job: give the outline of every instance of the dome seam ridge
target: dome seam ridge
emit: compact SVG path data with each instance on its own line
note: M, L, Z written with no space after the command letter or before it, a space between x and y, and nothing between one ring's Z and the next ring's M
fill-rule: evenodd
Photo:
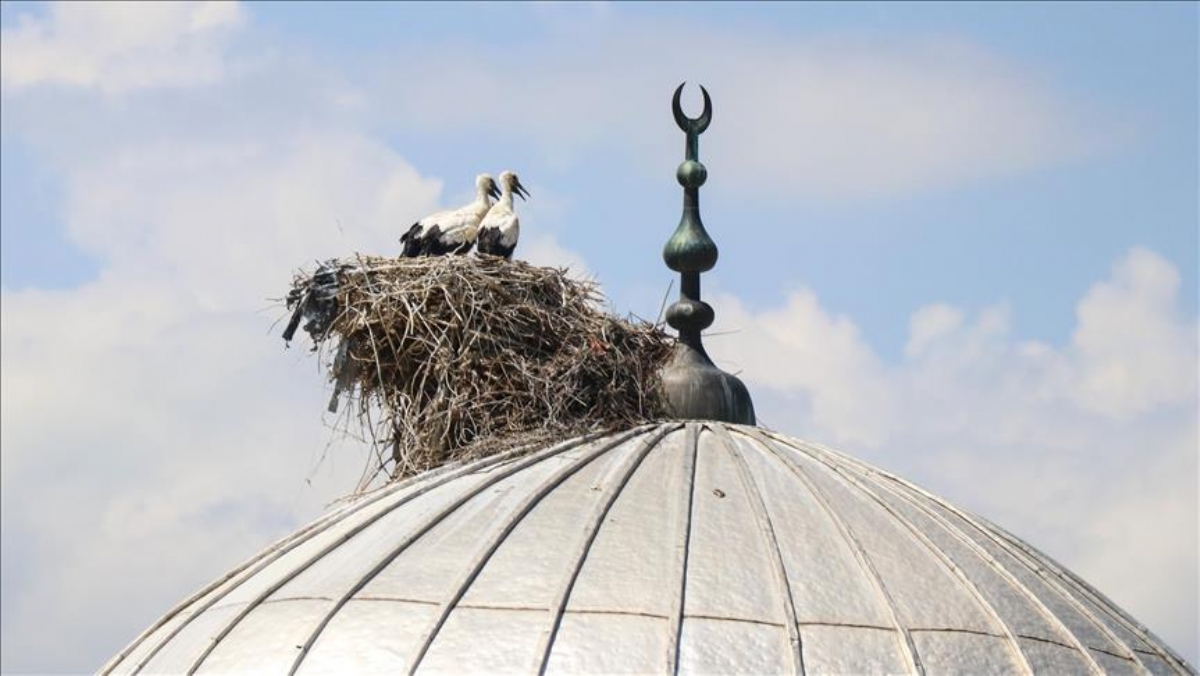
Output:
M727 451L732 457L741 483L745 490L770 559L776 583L779 587L786 623L794 674L806 674L803 657L802 638L798 628L794 598L780 546L760 486L753 480L746 460L738 449L727 427L718 423L708 428L715 432Z
M502 527L492 533L486 543L475 550L465 572L451 585L452 593L438 603L438 614L425 631L420 646L410 661L407 673L412 674L417 670L440 633L451 613L455 610L495 554L526 517L552 492L564 482L592 463L610 452L618 446L646 432L643 428L631 433L622 435L602 444L571 464L561 468L542 480L530 495L509 512Z
M1066 587L1073 588L1095 605L1096 609L1102 612L1143 642L1150 650L1141 650L1118 639L1118 643L1129 649L1137 663L1142 664L1136 656L1138 652L1160 658L1179 673L1186 676L1190 673L1186 662L1165 643L1157 639L1150 630L1123 612L1097 589L1068 571L1050 557L1042 554L1003 529L985 520L987 524L998 536L1025 554L1041 563Z
M1059 616L1050 610L1036 593L1016 577L1007 566L942 516L927 506L922 504L913 497L899 492L877 480L873 479L880 488L905 501L926 515L970 551L991 567L1014 591L1027 600L1043 619L1056 628L1071 643L1066 643L1028 635L1014 634L1018 638L1025 638L1060 645L1071 648L1080 654L1094 672L1100 674L1105 673L1088 651L1088 647L1065 623Z
M901 487L950 510L965 522L979 528L958 510L913 484L883 471L870 473L864 472L876 485L903 499L926 514L994 568L1016 591L1028 599L1050 624L1055 625L1073 643L1094 674L1104 674L1103 670L1082 641L1065 623L1059 616L1050 610L1036 593L1021 581L1002 563L983 547L942 516L928 506L880 481L878 477L886 477L891 483L898 483ZM787 440L781 440L785 444L814 456L818 454L835 455L819 444L804 442L805 449ZM851 458L847 464L856 467L871 467ZM840 461L849 457L836 454ZM1023 563L1015 557L1016 563Z
M532 465L562 454L596 440L586 437L582 437L552 448L543 453L537 453L522 458L506 469L502 469L497 475L481 481L478 485L471 487L447 506L430 515L355 583L324 616L302 646L289 671L289 675L294 675L325 629L348 601L413 544L469 501L504 480L527 469ZM644 430L644 425L624 433L611 443L615 445L639 434Z
M686 598L695 494L696 469L698 460L699 440L699 431L695 425L687 425L684 446L684 462L680 471L684 478L683 489L680 495L682 524L678 524L675 544L674 571L679 575L672 588L667 641L667 673L673 676L678 673L682 631Z
M780 453L780 449L769 443L764 442L764 446L790 470L805 486L841 535L859 565L878 593L900 639L901 648L914 673L920 676L924 676L925 671L910 633L900 620L896 603L875 567L867 557L864 547L852 528L832 506L827 495L795 460ZM754 436L760 433L755 429L737 431Z
M495 463L474 463L464 466L461 470L423 486L395 503L386 507L323 548L298 567L289 572L254 599L242 612L226 625L192 664L188 671L189 676L195 673L216 647L261 602L278 591L340 546L404 505L421 496L449 483L453 480L473 473L484 467L489 468L506 462L508 457L499 457ZM495 477L482 481L468 490L468 494L472 495L540 460L560 454L588 442L582 437L525 457ZM293 673L308 651L303 649L292 668Z
M620 473L621 477L608 495L603 495L597 504L593 506L592 518L584 532L584 539L572 560L574 564L564 579L559 591L557 601L551 608L551 625L537 652L539 660L538 675L545 674L566 606L589 553L603 525L604 520L634 474L640 467L645 459L667 435L685 427L683 423L674 425L661 425L640 442L640 446L622 464Z
M940 499L934 501L955 515L1006 551L1019 564L1023 566L1069 606L1086 622L1113 645L1128 652L1123 658L1133 662L1147 674L1152 673L1134 652L1133 648L1125 643L1078 598L1070 590L1053 578L1043 573L1046 568L1046 557L1026 547L1017 545L1009 538L1002 534L1002 529ZM1075 636L1083 648L1083 653L1096 667L1101 674L1105 672L1088 652L1099 649L1083 643L1082 638ZM1061 621L1056 614L1052 614ZM1071 635L1076 636L1072 630Z
M202 614L208 611L237 589L247 580L260 573L287 554L349 518L423 481L430 482L360 525L365 528L394 509L440 486L485 467L490 467L505 462L522 449L515 449L471 464L441 472L433 476L417 475L384 487L368 497L348 503L316 520L290 537L282 539L273 547L248 561L246 566L223 578L220 582L210 585L198 595L200 599L219 590L221 585L258 563L262 564L210 600L189 616L140 660L131 673L139 674L168 642L173 639ZM251 601L247 607L247 614L259 603L265 600L265 596ZM305 569L328 553L323 550L307 563ZM197 670L203 659L193 664L191 672ZM166 616L161 622L164 626L171 618ZM214 646L225 634L212 640ZM563 445L576 441L570 440Z
M976 603L984 613L998 625L1002 632L998 637L1006 639L1005 643L1014 654L1019 664L1030 674L1034 672L1028 658L1017 641L1012 627L1001 616L993 604L987 600L977 586L954 560L923 533L910 518L901 513L867 486L863 484L863 480L817 454L813 454L813 458L843 477L861 493L867 496L902 525L904 530L912 540L929 552L942 568L951 575ZM910 631L937 631L937 629L925 629L910 627ZM975 633L962 629L953 629L957 631L965 631Z

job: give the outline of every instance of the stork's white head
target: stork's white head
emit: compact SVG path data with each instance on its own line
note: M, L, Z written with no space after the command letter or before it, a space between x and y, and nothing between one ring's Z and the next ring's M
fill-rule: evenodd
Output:
M496 181L492 178L490 174L484 173L478 175L476 181L477 191L480 196L486 195L494 199L500 198L500 191Z
M508 170L500 174L500 183L503 189L516 194L524 200L531 195L522 185L516 173Z

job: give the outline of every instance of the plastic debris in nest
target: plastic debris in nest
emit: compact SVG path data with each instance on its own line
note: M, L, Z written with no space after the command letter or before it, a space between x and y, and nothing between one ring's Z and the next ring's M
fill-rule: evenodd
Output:
M320 264L303 287L296 284L286 297L286 305L293 313L283 333L284 340L290 343L303 317L308 320L303 329L313 338L314 348L324 339L338 312L337 301L340 281L338 276L347 266L341 265L335 258Z
M361 257L348 261L326 260L312 274L298 274L287 300L293 314L284 335L289 340L302 320L334 383L331 412L341 399L356 404L358 420L376 445L377 461L367 479L382 471L393 477L409 476L454 460L464 460L508 449L514 445L655 420L663 414L658 372L670 353L673 339L650 323L616 317L602 309L595 284L570 278L565 270L494 258L464 256L397 258Z

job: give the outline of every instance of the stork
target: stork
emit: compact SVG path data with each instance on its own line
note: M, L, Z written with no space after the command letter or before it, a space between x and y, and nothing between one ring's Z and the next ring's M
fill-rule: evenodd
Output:
M521 184L517 175L511 171L504 171L500 176L501 196L479 224L477 252L510 259L518 241L519 235L519 219L513 209L513 193L525 200L530 194Z
M475 242L480 223L492 206L492 199L500 196L495 180L489 174L479 174L476 179L477 196L473 202L458 209L439 212L425 217L414 223L400 239L403 247L402 256L410 257L422 255L442 256L449 253L460 254L467 253Z

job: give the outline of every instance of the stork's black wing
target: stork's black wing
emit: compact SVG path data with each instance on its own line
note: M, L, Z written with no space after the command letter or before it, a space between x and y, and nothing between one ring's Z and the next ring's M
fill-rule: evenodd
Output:
M421 234L422 226L418 223L414 223L406 233L401 236L400 241L402 244L402 256L409 257L420 255L422 246L421 239Z
M443 235L441 228L437 223L428 228L422 237L420 251L421 255L435 256L439 256L443 255L447 252L442 241Z
M493 255L500 244L500 232L498 228L480 228L477 237L477 250L481 253Z
M477 239L477 250L481 253L510 259L515 248L515 243L511 246L505 246L500 228L486 228L480 230Z

